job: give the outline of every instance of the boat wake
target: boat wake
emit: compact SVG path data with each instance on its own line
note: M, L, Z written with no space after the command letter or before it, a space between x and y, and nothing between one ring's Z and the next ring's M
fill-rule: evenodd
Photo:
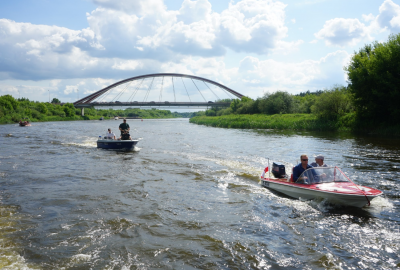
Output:
M91 140L85 140L87 141L79 142L81 143L75 142L61 143L61 145L70 146L76 146L84 148L95 148L97 147L96 142L97 141Z

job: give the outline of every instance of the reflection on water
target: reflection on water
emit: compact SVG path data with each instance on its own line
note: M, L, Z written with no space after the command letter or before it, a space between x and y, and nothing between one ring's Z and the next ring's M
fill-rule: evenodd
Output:
M31 268L36 269L147 269L151 268L174 269L272 269L282 268L301 269L380 269L400 267L400 213L399 187L400 145L399 139L383 139L368 137L355 137L350 134L261 130L236 130L204 127L191 124L185 119L129 121L133 136L141 139L135 151L126 153L96 149L96 138L109 127L116 129L119 123L112 121L99 121L36 123L30 128L21 128L16 125L0 125L0 204L0 267L11 269ZM292 199L259 186L259 176L268 161L294 166L302 153L312 155L325 154L327 164L339 166L354 182L383 190L386 196L372 200L371 207L360 209L331 205L322 200L305 201Z

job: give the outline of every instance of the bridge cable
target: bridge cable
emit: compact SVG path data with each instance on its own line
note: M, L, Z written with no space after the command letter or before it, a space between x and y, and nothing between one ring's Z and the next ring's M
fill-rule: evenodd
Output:
M230 100L239 99L240 100L240 98L237 98L239 97L233 95L233 94L228 91L223 89L223 91L227 94L228 98L232 99Z
M236 99L238 97L236 97L228 91L224 89L222 89L226 94L227 92L228 98L232 99ZM221 100L212 90L204 81L203 82L218 99Z
M108 97L108 94L112 91L110 91L112 88L108 90L104 93L100 95L101 97L98 102L101 102L107 95Z
M132 82L131 80L124 89L118 94L114 97L115 98L111 100L113 101L118 98L120 98L124 91L129 87Z
M132 102L133 99L144 80L144 78L143 78L140 83L136 88L128 99L128 102Z
M164 75L162 78L161 90L160 91L159 101L161 102L162 98L162 93L163 87Z
M174 96L174 102L176 102L176 98L175 93L174 83L173 78L174 78L172 75L171 79L172 77L172 81Z
M217 100L221 100L220 99L208 85L203 81L203 82L209 89L217 98Z
M155 76L154 78L153 76L153 78L146 93L145 98L143 101L144 102L146 102L149 95L150 90L153 84Z
M193 80L194 79L191 79L193 83L203 98L206 103L207 101L204 97L199 89Z
M189 95L185 84L181 76L181 79L186 91L190 102L191 102L190 96Z

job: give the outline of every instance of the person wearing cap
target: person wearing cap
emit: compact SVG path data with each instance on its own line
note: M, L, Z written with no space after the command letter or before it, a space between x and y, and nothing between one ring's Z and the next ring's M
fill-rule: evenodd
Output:
M106 139L114 139L115 141L116 137L115 134L112 132L110 128L108 128L108 130L105 136Z
M124 122L119 125L119 130L121 131L121 135L120 139L122 140L126 140L130 139L131 140L130 134L129 133L130 129L129 124L126 123L126 118L124 118L123 121Z
M315 158L315 162L311 163L310 165L314 167L328 167L328 165L324 163L324 156L322 155L317 155Z

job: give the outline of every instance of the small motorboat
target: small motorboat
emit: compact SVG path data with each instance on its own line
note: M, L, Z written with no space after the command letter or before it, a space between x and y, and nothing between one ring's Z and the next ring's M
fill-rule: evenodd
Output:
M19 126L23 127L30 126L31 126L31 125L28 118L24 118L24 119L19 121Z
M358 207L360 208L370 204L371 200L384 193L380 190L364 186L355 185L338 167L317 167L306 169L294 183L292 174L290 178L286 175L284 165L273 163L272 173L274 177L265 177L266 170L268 172L268 167L265 169L261 179L262 186L277 191L293 198L311 200L317 198L322 198L331 203L349 206Z
M97 141L97 148L107 149L112 150L126 151L130 151L134 150L135 145L138 143L138 140L117 140L99 137Z

